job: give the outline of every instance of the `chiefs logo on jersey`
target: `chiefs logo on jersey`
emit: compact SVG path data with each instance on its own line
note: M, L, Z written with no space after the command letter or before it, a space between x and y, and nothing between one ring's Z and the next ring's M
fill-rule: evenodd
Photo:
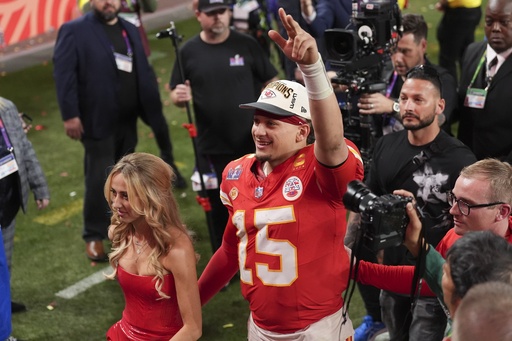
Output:
M238 196L239 192L237 187L234 187L230 190L229 195L231 199L231 200L235 200Z

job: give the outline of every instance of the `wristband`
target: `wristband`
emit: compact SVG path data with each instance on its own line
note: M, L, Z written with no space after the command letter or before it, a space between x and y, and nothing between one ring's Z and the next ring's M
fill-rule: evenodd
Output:
M301 64L297 64L303 75L305 85L309 98L315 100L320 100L324 99L333 94L333 88L330 80L327 76L324 63L319 53L318 61L313 64L307 65Z

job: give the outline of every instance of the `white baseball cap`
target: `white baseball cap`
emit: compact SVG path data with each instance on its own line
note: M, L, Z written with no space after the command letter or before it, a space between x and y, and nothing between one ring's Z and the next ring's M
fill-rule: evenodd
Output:
M305 87L301 83L285 80L279 80L270 83L264 88L257 102L242 104L239 107L243 109L257 109L280 116L287 117L295 115L307 120L311 120L308 95Z

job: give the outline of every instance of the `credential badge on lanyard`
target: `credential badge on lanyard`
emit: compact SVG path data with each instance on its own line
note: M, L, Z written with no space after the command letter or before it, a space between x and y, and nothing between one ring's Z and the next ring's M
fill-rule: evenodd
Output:
M118 53L114 51L114 55L116 63L118 69L125 72L131 73L133 68L133 53L125 30L122 31L122 32L125 42L127 49L127 55L125 55Z
M466 92L466 96L463 104L467 107L478 109L484 109L488 89L491 79L488 77L486 77L487 86L483 89L474 88L472 87L477 76L480 72L481 68L485 61L486 52L485 50L481 58ZM489 74L489 70L487 70L487 75Z
M0 120L0 130L3 138L7 147L9 154L1 158L0 159L0 179L1 179L19 170L17 165L13 151L13 147L7 135L6 130L1 119Z

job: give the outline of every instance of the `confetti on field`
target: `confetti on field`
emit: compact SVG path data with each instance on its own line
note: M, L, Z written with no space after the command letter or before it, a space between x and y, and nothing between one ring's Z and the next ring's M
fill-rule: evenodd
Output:
M57 302L54 301L52 302L46 306L47 309L51 311L54 310L57 305Z
M224 329L229 328L233 328L234 326L234 324L232 323L227 323L229 324L224 324L223 327Z

